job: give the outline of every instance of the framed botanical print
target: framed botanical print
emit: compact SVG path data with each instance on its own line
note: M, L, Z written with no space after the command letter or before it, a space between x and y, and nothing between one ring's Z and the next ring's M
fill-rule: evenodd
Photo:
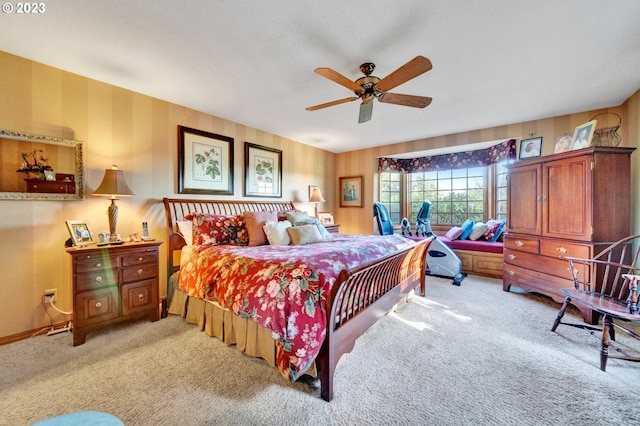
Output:
M182 126L178 126L178 144L179 148L178 163L178 179L179 193L186 194L208 194L233 195L233 166L234 142L233 138Z
M363 207L363 176L352 176L348 177L339 177L340 193L340 207Z
M282 151L276 149L245 142L245 187L244 196L263 197L282 197Z

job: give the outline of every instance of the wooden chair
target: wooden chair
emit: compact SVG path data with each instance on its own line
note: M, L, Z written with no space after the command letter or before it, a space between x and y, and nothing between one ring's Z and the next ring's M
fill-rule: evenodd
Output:
M640 280L640 234L624 238L612 244L596 256L590 259L566 257L575 287L560 289L566 298L553 324L551 331L555 331L560 324L568 325L589 330L602 331L601 344L600 369L605 372L608 358L613 358L630 361L640 362L640 357L627 355L618 348L619 355L613 355L609 354L610 341L615 341L615 328L620 329L633 338L640 340L640 336L632 331L620 325L619 322L631 322L640 323L640 315L638 307L638 284ZM567 307L570 303L582 304L603 316L602 329L584 324L561 322ZM614 320L620 321L614 324Z

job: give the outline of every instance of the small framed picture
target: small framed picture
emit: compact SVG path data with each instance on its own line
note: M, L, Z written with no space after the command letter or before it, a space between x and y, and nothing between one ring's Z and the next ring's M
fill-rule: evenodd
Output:
M95 243L94 235L87 221L85 220L67 220L66 223L68 229L74 246L82 246Z
M322 225L333 225L334 223L334 219L331 213L329 212L319 212L318 215L318 219Z
M46 170L44 171L45 179L48 181L54 181L57 179L53 170Z
M554 153L566 152L571 150L572 140L572 135L570 134L566 134L557 138L555 145Z
M341 197L340 198L340 207L363 207L363 176L352 176L348 177L339 177Z
M538 157L542 156L541 155L543 137L535 137L537 138L522 139L520 143L519 156L519 160Z
M597 122L597 120L593 120L581 125L576 127L573 135L571 149L579 149L587 147L591 144L595 130Z

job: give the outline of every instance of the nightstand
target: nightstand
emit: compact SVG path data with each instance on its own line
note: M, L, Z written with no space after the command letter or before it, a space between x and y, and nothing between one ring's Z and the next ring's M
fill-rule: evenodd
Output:
M73 247L66 250L72 257L73 296L73 346L84 344L88 333L129 319L146 318L156 322L159 318L158 260L159 246L162 242L148 241L126 243L119 245Z
M339 229L340 225L338 224L328 224L323 226L331 233L339 233Z

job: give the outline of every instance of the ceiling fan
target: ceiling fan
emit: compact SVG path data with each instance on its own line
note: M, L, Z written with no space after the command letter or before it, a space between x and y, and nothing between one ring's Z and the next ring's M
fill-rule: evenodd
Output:
M387 76L382 79L372 75L376 65L372 63L365 63L360 66L360 70L365 76L358 79L354 82L337 72L329 68L316 68L314 72L353 91L357 95L305 108L308 112L361 99L362 99L358 122L363 123L369 121L372 115L373 101L376 97L380 102L419 108L423 108L431 104L432 98L412 95L389 93L388 91L432 69L431 61L423 56L417 56Z

